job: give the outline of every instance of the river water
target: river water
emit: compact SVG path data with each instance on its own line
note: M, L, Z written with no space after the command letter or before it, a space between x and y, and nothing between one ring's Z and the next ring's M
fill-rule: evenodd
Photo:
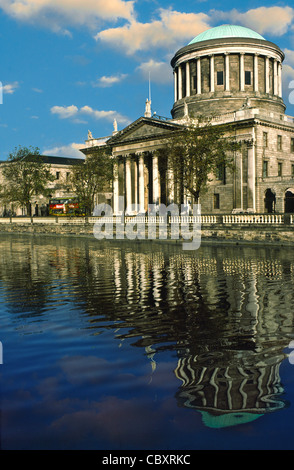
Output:
M291 356L294 337L294 252L289 248L234 246L202 246L197 251L184 251L180 245L163 242L100 241L96 239L0 235L0 294L1 298L0 339L4 351L0 367L1 391L0 439L2 449L114 449L118 450L183 449L293 449L294 417L294 361Z

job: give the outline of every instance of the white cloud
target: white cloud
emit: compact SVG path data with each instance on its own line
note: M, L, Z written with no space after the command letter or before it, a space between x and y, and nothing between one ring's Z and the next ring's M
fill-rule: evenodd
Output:
M42 154L47 155L54 156L71 157L80 158L84 157L84 154L78 150L86 146L85 145L84 143L72 143L70 144L61 146L57 146L43 150Z
M284 64L283 67L282 71L283 89L283 95L285 99L293 89L294 88L293 83L291 85L291 81L292 83L294 79L294 68L291 66L287 64Z
M103 110L95 110L89 106L84 106L79 109L76 105L69 106L53 106L50 113L58 115L58 117L62 119L66 119L73 118L74 122L86 122L80 120L81 117L86 116L93 118L97 120L103 119L107 121L112 121L116 119L118 123L125 124L125 125L130 123L130 120L116 111L111 110L107 111Z
M80 109L80 112L94 118L98 120L103 119L107 120L108 121L113 121L115 118L118 123L125 124L129 124L130 120L116 111L108 110L110 111L99 110L95 110L93 109L89 106L85 106Z
M155 47L161 47L170 49L181 43L185 44L189 40L209 27L209 16L203 13L183 13L167 9L159 9L159 19L148 23L140 23L133 19L128 24L121 27L106 29L96 34L95 39L102 41L113 47L117 47L123 52L129 55L141 50L149 50Z
M72 105L70 106L65 107L59 106L53 106L51 109L51 113L53 114L57 114L61 119L65 119L70 118L78 114L78 109L76 106Z
M294 65L294 51L292 50L290 50L286 48L285 50L284 48L285 58L285 63L288 63Z
M93 84L94 87L109 87L124 80L127 76L127 74L119 74L117 75L107 76L103 76L101 77L95 82Z
M150 74L150 78L151 82L162 83L166 83L171 81L173 77L171 68L170 64L165 62L161 62L151 59L148 61L143 63L135 69L142 75L145 80L149 80L149 72Z
M283 7L277 6L272 6L270 7L260 7L243 12L241 12L236 9L225 12L212 10L210 14L211 19L218 22L222 21L228 21L234 24L240 24L256 31L262 35L268 33L275 36L280 36L286 33L291 28L291 24L294 18L294 9L288 6Z
M65 34L70 35L69 31L64 29L64 25L85 25L89 27L94 27L102 20L116 20L120 18L132 20L134 12L133 1L117 0L105 1L107 0L0 0L0 8L7 14L17 20L42 24L52 29L53 31Z
M16 80L15 82L4 85L2 85L2 92L5 94L13 94L18 87L19 87L19 84Z

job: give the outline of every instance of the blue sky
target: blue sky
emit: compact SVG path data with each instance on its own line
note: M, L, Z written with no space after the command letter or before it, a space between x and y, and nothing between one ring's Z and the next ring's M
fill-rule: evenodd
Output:
M170 61L175 52L204 30L224 23L239 24L251 28L263 35L266 39L279 45L286 55L283 70L283 96L289 115L294 115L294 106L289 103L290 90L289 85L294 78L294 10L289 3L270 1L244 1L234 9L231 2L226 0L220 2L200 0L173 1L139 0L135 1L113 0L0 0L0 33L1 55L0 80L2 84L3 102L0 107L0 160L5 160L10 152L17 146L38 146L42 154L65 156L78 156L80 147L84 145L89 129L96 138L110 135L113 130L113 119L117 120L119 130L144 114L145 101L148 96L148 78L150 73L151 85L152 111L162 116L171 117L170 112L173 105L173 79Z

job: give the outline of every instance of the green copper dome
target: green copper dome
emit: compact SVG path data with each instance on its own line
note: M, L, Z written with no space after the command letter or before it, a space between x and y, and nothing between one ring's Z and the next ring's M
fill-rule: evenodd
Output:
M229 25L225 24L225 25L218 26L207 30L200 34L195 37L189 44L192 44L203 41L219 39L226 38L250 38L254 39L265 40L261 35L250 29L242 26L234 25Z

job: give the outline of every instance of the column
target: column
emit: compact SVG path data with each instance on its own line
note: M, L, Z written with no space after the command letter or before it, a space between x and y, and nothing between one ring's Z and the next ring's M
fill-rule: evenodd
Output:
M244 91L245 89L245 79L244 62L244 57L245 53L240 53L240 91Z
M125 169L126 175L125 173L126 183L125 189L126 197L126 208L130 210L129 211L131 210L132 198L132 190L131 171L131 160L129 156L126 157L125 165Z
M254 57L254 91L257 92L258 92L258 54L255 54Z
M186 62L186 96L189 97L190 95L190 63L188 62Z
M228 91L230 90L230 82L229 65L229 54L227 53L225 53L225 90Z
M115 215L119 212L119 198L118 200L119 194L119 189L118 170L118 164L117 159L114 164L113 177L113 211Z
M167 176L168 180L167 184L168 188L168 195L167 200L168 204L170 204L174 202L174 175L172 170L169 165L168 167Z
M269 57L266 57L265 60L265 92L268 93L269 93Z
M137 212L138 210L138 169L137 156L136 156L133 161L133 183L133 187L134 195L133 204L135 204L136 210Z
M215 91L214 86L214 55L211 55L210 58L210 92L214 92Z
M139 159L139 209L140 213L144 213L145 211L145 195L144 176L144 155L142 154L140 154Z
M274 95L278 95L278 62L275 58L274 63L273 80L274 80L273 89L273 93Z
M159 179L158 162L158 158L156 154L153 154L152 157L152 166L153 186L153 204L159 203Z
M248 189L247 204L247 208L249 208L255 210L256 208L256 204L255 183L255 157L254 136L252 145L249 145L247 150L248 158Z
M175 67L174 72L174 101L176 102L178 99L178 81L177 74L177 70Z
M240 206L243 211L243 207L244 209L243 204L244 206L243 198L243 153L241 150L240 157Z
M179 100L182 99L182 69L180 65L178 68L178 98Z
M198 58L197 59L197 94L201 94L201 61L200 57Z
M282 63L280 62L278 62L278 96L282 97Z

